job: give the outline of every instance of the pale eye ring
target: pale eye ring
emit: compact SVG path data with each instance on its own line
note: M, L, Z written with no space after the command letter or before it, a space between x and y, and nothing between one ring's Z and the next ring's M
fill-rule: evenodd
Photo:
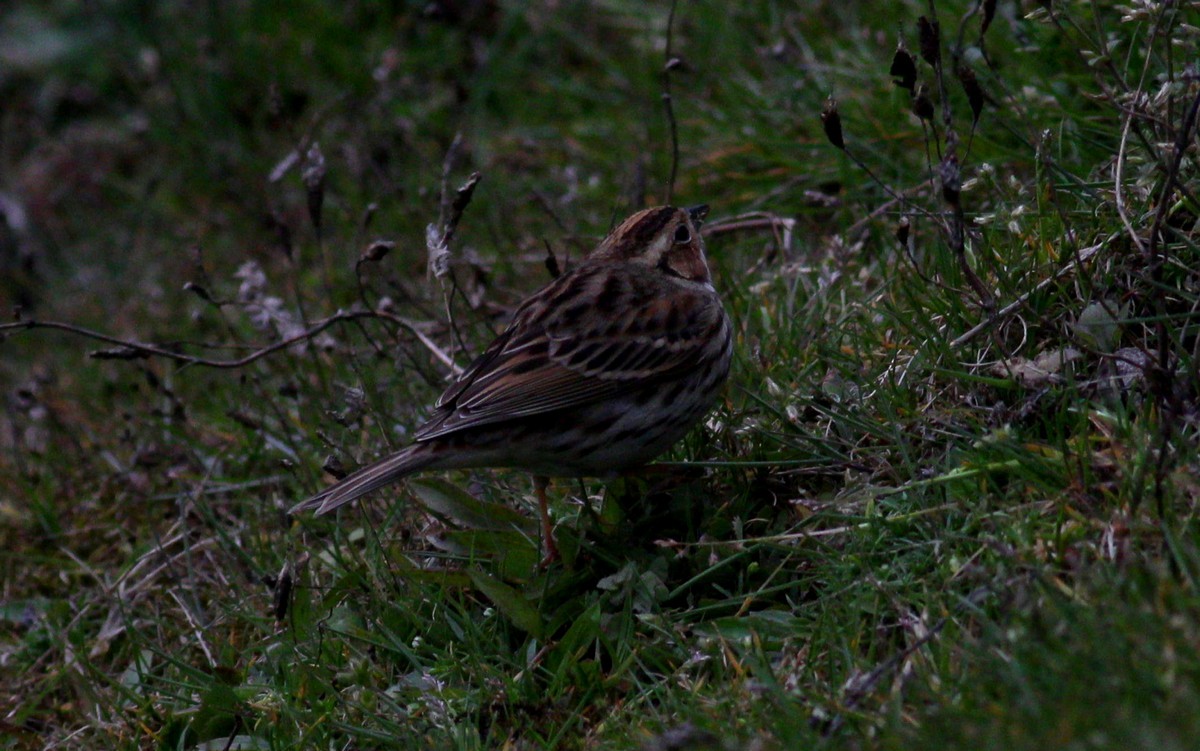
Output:
M684 244L690 242L691 238L691 234L689 228L685 225L681 225L675 230L674 237L674 242L677 244Z

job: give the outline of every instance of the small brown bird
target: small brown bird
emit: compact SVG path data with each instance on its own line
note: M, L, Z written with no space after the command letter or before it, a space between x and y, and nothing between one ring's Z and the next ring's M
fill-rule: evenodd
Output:
M418 471L469 468L515 468L533 473L549 558L557 557L545 497L548 476L612 476L650 461L680 439L712 407L728 375L732 351L731 324L711 280L699 229L709 207L682 209L666 206L639 211L617 227L579 264L532 295L517 310L510 324L440 397L429 420L416 432L414 444L355 472L292 509L292 513L314 509L320 515Z

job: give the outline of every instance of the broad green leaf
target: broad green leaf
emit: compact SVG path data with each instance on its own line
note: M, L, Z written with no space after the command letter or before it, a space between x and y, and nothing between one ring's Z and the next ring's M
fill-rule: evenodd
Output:
M498 575L504 580L527 579L540 559L540 553L536 540L516 531L484 530L453 530L444 535L441 541L443 548L464 556L478 559L487 558L494 562Z
M537 522L504 505L480 501L451 483L435 478L423 478L410 481L410 486L417 498L424 507L435 513L445 517L468 529L522 530L533 533Z
M549 652L545 663L548 670L561 680L564 676L562 670L574 666L599 636L601 632L601 608L599 602L595 602L584 611L574 618L571 625Z
M778 643L789 638L797 638L802 635L801 620L791 613L780 611L761 611L742 616L721 618L696 627L697 633L720 638L735 642L756 638L765 642Z
M481 571L470 571L470 577L476 588L495 604L498 609L514 624L537 638L541 639L544 628L544 624L538 611L519 591Z
M467 587L472 583L466 572L441 569L428 569L417 566L405 554L397 552L390 557L391 567L403 578L414 581L433 583L446 587Z

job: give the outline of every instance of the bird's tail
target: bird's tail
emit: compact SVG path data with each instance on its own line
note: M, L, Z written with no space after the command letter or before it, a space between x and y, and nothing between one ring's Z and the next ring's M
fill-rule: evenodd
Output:
M415 443L394 454L359 469L312 497L292 507L288 513L294 514L314 510L317 515L324 514L422 469L434 462L433 452L425 444Z

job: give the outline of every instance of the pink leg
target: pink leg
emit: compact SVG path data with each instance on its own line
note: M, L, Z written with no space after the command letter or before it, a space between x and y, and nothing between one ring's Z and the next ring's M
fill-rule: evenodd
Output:
M546 553L540 564L543 568L560 559L559 552L555 543L553 532L553 525L549 515L546 491L549 484L549 478L542 476L533 476L535 494L538 500L540 517Z

